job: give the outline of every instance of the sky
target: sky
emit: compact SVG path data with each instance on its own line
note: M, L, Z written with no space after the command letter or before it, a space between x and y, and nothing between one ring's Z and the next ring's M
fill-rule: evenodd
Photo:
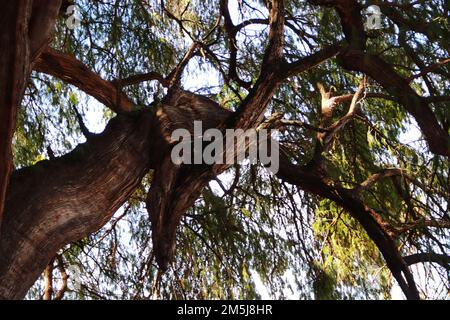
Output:
M81 105L85 115L85 121L87 126L91 132L99 133L102 132L106 124L103 115L104 106L94 99L77 90L73 90L81 97L85 97L85 101ZM216 70L209 68L204 72L200 74L194 71L199 70L198 62L194 60L188 64L187 74L197 74L197 76L190 76L184 81L185 89L195 91L204 87L219 86L219 81L220 75ZM406 132L401 135L400 141L420 148L420 143L418 142L421 138L421 134L414 122ZM265 287L257 273L252 270L250 271L258 292L264 300L273 298ZM240 20L238 12L238 4L236 0L231 0L229 8L233 20L236 24ZM399 286L395 284L392 289L391 293L393 299L405 299ZM298 299L301 294L286 289L285 296L289 299ZM414 268L414 275L416 279L423 279L424 272L422 267ZM210 186L219 195L223 192L216 182L211 182ZM227 184L231 182L231 175L224 173L219 178ZM286 279L291 283L293 288L295 288L293 281L292 271L288 270L286 273ZM267 27L261 26L254 26L254 31L260 31Z

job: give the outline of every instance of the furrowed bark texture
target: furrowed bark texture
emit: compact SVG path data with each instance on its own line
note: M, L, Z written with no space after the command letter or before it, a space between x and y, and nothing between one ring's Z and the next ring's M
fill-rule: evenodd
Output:
M41 72L51 75L78 87L88 94L94 97L100 102L109 107L117 113L127 112L134 109L134 104L125 95L121 94L117 86L111 82L104 80L97 74L88 67L71 55L59 52L51 48L47 47L36 62L35 66L35 70Z
M174 164L171 158L171 146L176 141L171 141L171 135L174 130L182 128L193 134L194 121L202 121L203 130L217 127L233 113L221 107L214 100L179 89L173 88L163 101L161 106L156 113L158 119L156 132L158 132L158 152L161 156L156 164L151 187L147 196L147 207L152 223L152 231L153 249L157 263L162 270L166 269L172 258L174 251L176 229L183 215L198 197L203 185L196 186L188 185L182 175L187 169L190 175L195 175L195 166L186 166Z
M273 0L270 6L270 20L269 42L264 55L262 68L258 79L243 102L235 112L231 114L223 110L212 100L186 93L185 101L177 105L188 104L193 111L194 119L201 119L204 123L204 129L215 127L222 129L231 128L247 129L256 127L261 121L265 111L276 90L283 80L281 75L284 41L283 33L284 23L284 2L279 0ZM153 238L156 259L161 270L166 270L174 254L175 234L182 217L188 208L192 206L202 190L211 179L225 170L229 166L218 164L211 166L184 166L175 167L165 162L170 162L170 158L166 156L162 171L164 178L157 177L147 199L147 206L157 231ZM170 105L179 100L169 96L165 103ZM221 5L222 14L227 11L227 1L223 1ZM165 194L165 198L160 198L160 194ZM200 106L196 111L194 105ZM202 112L197 110L208 110Z
M128 198L139 184L143 176L148 172L150 164L151 130L154 116L149 111L118 116L110 121L104 133L94 137L84 144L80 145L70 153L62 157L40 162L32 167L22 169L13 173L7 195L4 220L0 241L0 298L15 299L22 298L58 250L65 245L81 238L103 226Z
M21 101L28 75L29 63L29 45L27 40L28 32L28 24L31 13L31 1L19 0L21 1L9 1L3 3L2 14L0 20L0 43L2 47L0 51L0 226L2 222L3 212L5 197L11 171L13 167L12 160L12 146L11 146L16 120L17 107Z
M6 192L13 166L12 161L12 149L11 145L16 123L17 109L22 100L27 80L32 69L32 64L49 41L61 4L61 0L19 0L15 1L6 1L2 3L2 13L0 19L0 42L1 46L0 55L0 225L1 227Z
M227 169L229 165L174 165L169 155L174 142L169 138L174 129L183 128L192 132L195 119L202 122L203 130L210 128L234 128L245 129L254 128L260 124L267 107L280 84L288 77L294 76L336 55L342 65L348 69L364 72L376 80L416 118L433 152L443 155L450 155L449 140L426 101L415 93L408 83L380 58L365 53L365 36L358 2L351 0L309 0L313 4L334 7L339 14L348 46L332 46L288 64L283 58L284 1L274 0L269 3L269 39L259 76L253 86L239 78L236 68L237 51L231 46L229 77L249 89L249 93L234 113L224 109L212 100L183 90L157 74L140 75L127 79L122 85L145 79L156 79L169 88L168 94L154 110L133 111L136 106L120 89L121 81L112 82L103 79L73 56L47 47L48 37L62 1L37 0L33 1L19 0L5 4L0 26L9 32L0 32L1 42L13 45L0 51L0 223L3 204L5 207L4 221L0 226L0 298L21 299L60 248L102 227L130 196L149 169L154 169L153 180L146 202L152 225L153 248L159 268L164 271L173 258L176 230L183 216L199 196L203 188L213 177ZM94 136L65 156L40 162L33 166L12 173L11 144L17 106L21 101L28 76L32 68L56 77L77 87L118 113L102 134ZM287 157L282 156L278 177L311 193L334 201L360 222L383 255L389 268L408 298L418 299L418 293L407 265L425 257L411 257L406 264L398 250L391 230L376 213L359 199L356 191L335 187L320 171L291 164ZM225 20L225 28L232 44L239 26L233 26L228 10L228 1L221 1L220 11Z

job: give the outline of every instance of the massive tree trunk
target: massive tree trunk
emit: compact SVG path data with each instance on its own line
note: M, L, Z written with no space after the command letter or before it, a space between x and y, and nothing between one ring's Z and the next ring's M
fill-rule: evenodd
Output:
M13 167L11 146L15 127L17 110L23 96L26 84L34 62L38 58L48 42L61 6L61 0L18 0L2 2L2 14L0 20L0 42L2 46L0 53L0 226L2 221L5 197L10 175Z
M2 13L0 23L0 42L2 45L2 50L0 50L0 152L0 224L1 226L4 205L4 201L11 171L13 167L12 160L12 151L11 146L15 125L15 120L17 111L17 107L21 100L27 79L29 67L29 58L28 25L31 13L31 1L20 0L22 1L9 1L3 4Z
M199 166L177 166L170 162L170 132L180 127L192 130L193 120L203 120L203 128L253 128L260 124L264 113L277 88L285 78L306 70L338 53L339 47L328 48L292 63L283 61L283 36L284 18L283 1L271 1L269 44L264 57L260 76L236 112L227 111L208 98L183 91L175 86L169 88L169 94L157 108L133 112L134 103L119 91L115 84L102 79L73 57L44 47L62 1L22 1L6 2L7 17L3 16L0 22L2 43L10 43L11 47L0 49L0 223L3 204L5 206L3 222L0 226L0 298L22 298L60 248L100 228L131 195L149 169L156 169L147 202L152 224L155 255L160 268L164 269L172 258L176 228L187 209L192 205L211 178L225 170L227 165ZM93 137L65 156L40 162L33 166L16 171L10 176L12 166L11 145L17 106L21 101L26 81L32 68L50 74L76 86L120 114L110 122L103 133ZM371 209L366 207L350 191L337 188L326 182L320 172L308 172L308 168L294 166L285 158L278 177L316 195L333 200L359 221L377 245L408 298L419 298L414 282L388 230ZM446 140L432 132L424 130L438 153L447 154ZM351 27L344 30L353 49L360 50L363 42ZM350 26L353 22L341 9L342 21ZM416 105L410 112L420 118L421 113ZM435 119L428 117L425 122L435 123ZM163 78L165 86L173 81ZM230 31L236 26L228 25Z
M127 115L120 115L112 119L103 133L90 139L63 157L40 162L32 167L22 169L13 173L7 195L4 220L0 241L0 298L17 299L23 297L48 263L62 246L83 237L104 225L112 215L129 197L139 184L142 178L148 171L150 164L151 139L150 135L153 124L153 114L147 110Z

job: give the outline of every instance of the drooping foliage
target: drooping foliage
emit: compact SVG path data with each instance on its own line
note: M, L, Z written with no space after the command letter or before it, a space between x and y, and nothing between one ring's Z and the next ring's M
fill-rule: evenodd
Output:
M261 166L245 162L231 168L210 182L178 227L175 258L167 272L160 274L153 258L150 223L144 202L153 177L151 171L128 201L101 230L63 248L52 263L55 290L62 285L64 272L70 276L65 298L107 299L190 298L221 298L252 299L267 295L278 298L333 299L390 298L395 282L378 248L359 223L341 205L272 176ZM52 45L57 50L72 54L104 79L112 81L140 108L154 108L167 91L157 80L123 85L120 80L138 74L154 72L167 76L183 59L194 43L198 44L183 73L181 83L184 88L207 96L233 111L249 91L245 83L254 84L259 74L269 31L267 4L263 1L230 1L227 7L233 23L239 27L233 41L226 29L220 1L157 1L147 0L86 1L75 1L81 13L81 25L73 31L66 26L67 15L60 15ZM395 232L395 241L402 256L444 256L449 254L449 228L450 170L448 158L431 152L415 120L401 102L377 81L369 76L359 110L337 135L323 154L323 175L334 185L357 191L359 199L378 214ZM427 99L436 118L448 134L450 125L449 15L450 8L446 0L392 3L384 1L362 1L363 12L374 2L382 8L382 27L376 30L367 30L367 52L379 56L408 81L415 92ZM15 167L29 166L43 159L65 154L84 139L77 112L91 132L100 132L114 113L69 83L34 71L19 111L14 141ZM267 119L276 112L283 115L279 139L294 162L306 166L315 156L321 126L321 96L317 82L335 97L355 93L364 75L344 67L339 58L332 58L305 72L289 77L278 89L266 113ZM333 6L321 6L319 1L288 0L286 4L285 55L289 63L329 46L341 46L345 41L340 18ZM411 264L421 294L427 298L449 298L448 256L442 263ZM345 117L350 100L334 107L331 122ZM41 277L26 295L32 299L41 297L45 283ZM362 183L377 174L386 176L368 184ZM236 67L235 76L228 71Z

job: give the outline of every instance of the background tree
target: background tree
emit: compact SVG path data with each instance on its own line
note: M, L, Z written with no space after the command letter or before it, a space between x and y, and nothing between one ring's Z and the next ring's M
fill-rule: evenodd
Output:
M408 299L449 297L448 215L450 138L448 17L450 8L445 0L404 2L337 0L281 1L76 1L82 17L80 27L73 30L66 26L68 1L20 0L5 4L1 20L0 79L0 298L156 298L258 298L257 282L261 281L273 297L289 297L292 290L298 297L324 299L361 298L389 298L394 280ZM170 133L177 128L192 128L194 119L203 121L203 128L279 128L280 171L273 177L260 165L174 165L170 160ZM378 5L382 13L382 28L374 31L364 27L368 6Z

